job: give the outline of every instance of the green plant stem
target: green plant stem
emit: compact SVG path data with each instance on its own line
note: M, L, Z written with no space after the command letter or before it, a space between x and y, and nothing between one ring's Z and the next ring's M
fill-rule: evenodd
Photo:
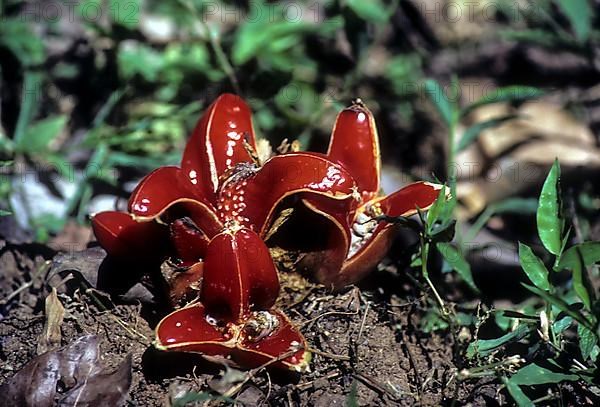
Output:
M83 190L79 204L77 214L77 222L81 224L85 223L86 214L86 210L89 203L93 195L93 190L92 185L86 184Z
M100 143L91 158L86 167L82 178L78 183L74 194L69 199L64 214L65 219L77 208L81 198L84 194L89 181L93 176L93 171L102 171L104 168L109 154L109 150L106 144Z
M497 374L497 369L507 366L509 367L517 365L521 362L525 362L521 360L517 360L511 356L510 358L496 362L484 365L474 367L470 369L466 369L458 373L458 380L463 380L473 378L479 378L487 376L492 376Z
M241 90L233 67L229 61L216 34L215 36L210 28L198 11L189 0L177 0L181 5L189 11L200 24L205 32L205 34L215 54L218 63L223 72L226 74L235 92L239 95L241 95Z
M430 242L425 239L423 233L420 234L421 252L421 269L423 277L431 289L437 301L443 316L448 316L449 314L443 300L439 294L429 276L427 266L429 254Z
M528 0L528 4L533 7L537 10L539 15L547 22L554 31L556 35L565 45L576 48L581 48L581 45L577 39L572 37L574 36L571 33L563 28L551 14L543 7L536 7L536 2L532 0ZM526 19L527 17L522 11L520 7L518 9L522 18Z
M465 235L465 241L470 243L474 239L485 226L489 220L495 213L495 209L493 205L489 205L483 212L476 220L473 224L471 228L469 229Z
M449 149L448 158L449 172L448 176L451 192L455 197L456 191L457 172L456 169L456 161L455 159L457 151L455 144L457 119L455 114L449 129Z
M23 148L22 142L25 132L31 121L35 115L37 108L37 99L40 95L41 89L41 77L40 73L27 70L24 75L21 96L21 100L19 113L13 136L13 146L17 149Z
M241 90L235 72L226 55L217 36L213 34L213 33L205 22L201 20L203 26L207 32L212 47L215 53L218 62L221 68L227 76L235 92L239 95L241 94Z

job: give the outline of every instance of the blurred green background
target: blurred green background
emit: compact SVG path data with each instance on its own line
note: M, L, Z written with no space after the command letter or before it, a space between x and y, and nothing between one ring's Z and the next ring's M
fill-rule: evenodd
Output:
M352 1L209 1L187 0L152 1L134 0L26 1L4 0L0 2L0 34L1 100L0 153L3 165L0 192L3 213L14 213L21 227L32 230L41 241L62 229L69 216L84 223L88 212L107 208L110 196L126 196L122 187L154 167L176 162L186 139L202 110L222 91L239 92L252 106L257 133L277 145L285 138L299 140L305 148L324 149L336 113L355 97L361 97L375 113L382 140L384 161L400 170L405 178L447 179L448 129L434 110L425 78L434 78L444 86L456 83L461 94L454 97L462 107L500 86L522 85L528 90L553 89L555 98L595 126L595 119L587 90L598 81L597 28L596 2L581 1ZM41 183L19 182L28 177Z

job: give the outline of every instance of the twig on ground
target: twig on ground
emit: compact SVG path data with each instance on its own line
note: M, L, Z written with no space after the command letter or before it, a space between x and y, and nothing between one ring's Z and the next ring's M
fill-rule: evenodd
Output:
M335 360L349 361L352 359L348 356L344 355L338 355L323 351L312 348L307 349L311 352L321 356L329 358Z

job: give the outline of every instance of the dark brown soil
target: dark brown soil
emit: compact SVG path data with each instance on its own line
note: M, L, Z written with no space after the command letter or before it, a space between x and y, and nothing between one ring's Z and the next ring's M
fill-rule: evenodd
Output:
M152 347L153 332L152 327L163 311L151 304L115 304L100 292L85 291L84 287L65 289L59 285L59 297L66 309L62 330L62 345L68 344L84 334L96 334L99 338L105 366L117 367L129 353L133 355L133 383L130 394L130 405L145 406L169 406L178 397L190 391L228 394L241 405L348 406L354 399L361 405L451 405L454 399L460 404L483 405L496 398L497 385L457 381L454 351L462 348L452 335L425 334L419 326L424 307L423 298L410 300L393 293L354 287L336 295L319 288L295 294L304 298L287 309L287 313L300 327L314 351L310 372L296 376L287 372L260 370L241 377L223 366L209 362L197 355L162 353ZM9 310L0 324L0 383L11 376L36 355L37 344L44 325L43 301L48 291L47 279L52 273L51 267L44 264L42 254L37 260L26 258L24 245L4 246L0 258L2 273L0 298L5 299L25 284L24 288L3 307ZM374 278L389 278L383 270ZM76 264L79 254L75 253L70 257Z

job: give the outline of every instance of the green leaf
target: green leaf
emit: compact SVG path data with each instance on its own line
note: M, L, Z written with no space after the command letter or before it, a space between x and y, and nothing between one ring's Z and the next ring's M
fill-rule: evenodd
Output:
M544 91L536 87L522 86L510 86L506 87L502 87L494 90L482 97L478 100L465 108L460 114L464 116L480 106L502 102L508 102L523 101L537 98L543 95Z
M234 64L240 66L255 57L261 57L261 61L266 65L270 65L284 71L288 71L294 68L302 54L293 53L302 50L303 36L315 31L324 36L329 36L335 34L335 28L339 26L342 20L332 18L320 24L312 24L307 21L296 18L286 18L286 9L279 5L273 5L273 8L269 8L269 12L265 9L254 18L245 20L236 33L231 53L231 57Z
M361 0L346 0L346 5L355 12L358 16L366 21L374 23L386 23L390 16L390 14L383 5L380 0L371 0L367 1Z
M591 310L592 304L594 297L594 290L591 284L588 279L586 271L583 265L583 259L580 257L580 261L576 263L575 267L573 268L572 277L573 286L574 290L585 306L589 310Z
M585 326L589 329L593 329L593 327L589 321L579 312L575 310L566 302L561 298L557 297L557 296L546 291L540 289L536 287L521 283L525 288L530 291L544 299L548 303L553 305L559 309L566 314L570 316L581 324Z
M107 165L112 166L117 166L130 167L148 170L151 170L161 166L170 165L177 165L180 158L180 153L167 153L154 156L137 156L115 151L111 151L107 160Z
M522 339L530 333L531 329L528 325L520 324L515 330L495 339L490 339L486 340L480 339L470 343L467 349L466 354L468 358L472 358L478 354L482 356L485 356L497 350L508 343L517 341Z
M535 198L508 198L504 200L499 202L492 205L495 214L506 213L512 213L516 214L527 215L536 213L538 202Z
M165 49L163 54L164 62L164 78L166 82L171 82L178 83L184 80L185 76L204 74L208 74L211 69L210 54L204 43L197 42L191 43L170 43Z
M350 391L348 393L346 397L346 401L345 406L348 407L359 407L359 405L357 397L357 384L355 380L351 385Z
M593 332L582 325L578 325L579 346L584 360L588 360L591 356L595 346L597 345L598 338Z
M600 242L585 242L573 246L563 253L557 268L558 271L565 269L573 270L576 266L580 264L581 259L583 259L584 268L600 261Z
M536 213L538 203L537 199L531 198L530 199L524 198L509 198L494 204L489 205L477 219L471 228L465 236L464 240L468 242L473 241L482 228L486 225L490 218L496 214L506 213L527 214L532 214Z
M192 403L212 401L220 401L232 404L236 404L234 400L229 397L223 396L213 395L209 393L205 392L193 392L193 391L185 394L181 397L175 399L173 403L173 407L185 407Z
M517 385L527 385L527 386L553 383L553 384L565 381L574 381L578 380L578 376L576 375L557 373L544 368L534 363L531 363L518 370L515 374L511 376L510 381Z
M553 325L554 333L559 334L568 329L573 322L573 318L569 316L564 316L564 317L554 323Z
M415 83L415 79L420 79L423 77L422 66L422 57L416 52L414 53L405 53L392 57L386 65L385 68L385 77L389 80L393 87L396 94L400 96L407 96L416 94L418 92L418 88ZM399 106L399 111L403 111L402 106Z
M435 242L449 242L454 238L455 230L456 220L452 218L453 209L456 203L456 199L447 195L448 190L449 192L448 186L444 185L440 191L436 200L427 213L425 222L427 227L426 231L427 235Z
M0 209L0 216L7 216L12 215L12 212Z
M457 152L461 152L468 147L480 136L483 131L500 126L508 121L518 117L517 115L509 115L500 117L477 123L468 128L465 132L460 140L456 149Z
M519 407L533 407L534 405L531 399L529 399L518 385L514 383L510 380L503 376L502 380L508 391L511 396Z
M114 22L130 29L136 28L139 23L140 13L140 0L110 0L109 10L111 18Z
M122 42L119 46L117 53L117 58L119 71L123 78L128 80L134 77L136 74L139 75L149 82L153 82L157 80L160 72L163 68L165 64L165 60L160 52L142 43L130 40Z
M436 331L443 330L447 329L449 325L447 320L441 315L438 309L431 307L421 319L420 324L421 330L426 333L431 333Z
M14 149L14 141L7 137L7 136L1 128L0 131L0 152L2 152L6 154L7 155L11 155Z
M66 218L58 217L52 214L43 214L31 220L31 224L35 234L35 240L41 243L46 242L49 238L51 233L57 233L64 229L66 222Z
M548 278L549 273L543 262L535 255L530 247L519 242L519 257L521 265L530 280L538 287L544 290L550 290L551 287Z
M455 120L454 112L455 110L454 104L449 99L441 85L436 81L432 79L425 80L425 89L429 98L433 103L447 126L452 126Z
M9 49L17 58L23 66L28 67L40 64L45 60L45 53L44 44L40 36L35 35L27 23L28 19L23 16L15 18L9 18L5 16L1 17L2 21L0 25L0 45Z
M537 215L537 226L539 236L545 248L551 253L558 256L561 252L564 227L564 220L562 217L562 202L559 194L560 182L560 164L556 159L544 183L539 200Z
M83 21L91 26L100 27L101 20L102 15L108 15L111 21L129 29L134 29L138 26L140 19L141 0L108 0L108 3L101 0L79 0L76 7Z
M63 115L59 115L41 120L29 126L26 130L16 147L19 151L31 153L41 152L47 150L50 142L56 138L64 128L67 121L67 116Z
M500 37L506 40L522 43L530 43L532 44L550 48L558 45L562 45L564 42L561 37L545 29L529 29L515 30L509 29L500 31Z
M562 11L569 20L570 24L574 31L578 40L581 42L585 42L589 37L592 26L593 12L588 0L556 0L556 2Z
M441 220L442 224L446 223L446 220L443 215L448 211L443 210L448 204L449 199L446 194L448 186L443 185L434 203L429 209L427 214L427 218L428 234L432 233L435 225L438 220Z
M21 101L19 113L16 126L15 127L13 138L15 145L21 145L26 130L36 113L38 107L38 103L41 98L40 94L42 86L42 77L40 73L32 71L26 71L24 77L21 94Z
M456 231L456 220L451 219L441 224L436 226L430 235L432 241L437 242L450 242L454 239Z
M535 322L539 321L539 316L537 315L531 315L516 311L512 310L499 310L496 312L502 314L502 316L509 318L520 319L532 321L536 321Z
M459 250L449 243L440 242L435 245L444 258L461 277L475 292L480 292L474 281L469 263L465 259Z

